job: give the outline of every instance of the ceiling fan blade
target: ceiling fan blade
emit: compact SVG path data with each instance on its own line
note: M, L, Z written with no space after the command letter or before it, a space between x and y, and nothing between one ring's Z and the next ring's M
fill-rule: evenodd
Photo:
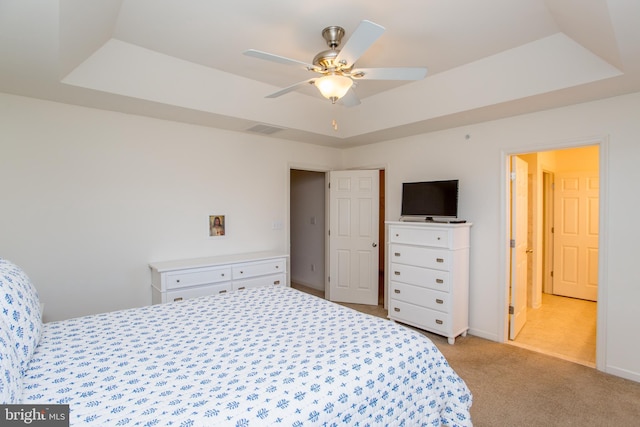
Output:
M265 98L276 98L290 92L295 90L315 80L316 79L309 79L304 81L303 81L282 89L276 92L266 96Z
M335 59L335 62L344 62L349 67L353 65L357 60L384 32L386 28L367 20L363 20L356 29L345 44Z
M270 61L288 65L301 65L308 69L312 69L317 68L311 64L293 59L253 49L250 49L243 52L245 55L256 58Z
M347 92L347 93L337 102L346 107L351 107L359 105L361 103L353 88L350 88Z
M415 67L392 67L390 68L359 68L351 72L351 76L356 80L421 80L427 75L427 68ZM364 75L359 76L360 72Z

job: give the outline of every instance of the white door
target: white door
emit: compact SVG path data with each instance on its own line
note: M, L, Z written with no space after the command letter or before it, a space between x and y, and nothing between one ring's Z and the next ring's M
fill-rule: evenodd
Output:
M378 253L379 233L378 228L379 170L355 170L353 171L335 171L329 173L329 299L333 301L374 305L378 305Z
M554 241L553 294L594 301L597 301L598 273L599 195L599 175L591 172L572 172L570 173L557 173L555 191Z
M526 322L527 308L527 262L528 228L528 164L516 156L512 156L511 181L511 286L510 320L509 339L514 340Z

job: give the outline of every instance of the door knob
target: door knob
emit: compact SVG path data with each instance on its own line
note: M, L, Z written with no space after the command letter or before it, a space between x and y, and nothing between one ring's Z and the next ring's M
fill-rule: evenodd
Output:
M375 243L372 243L372 247L375 247L373 248L377 247L377 243L373 242Z

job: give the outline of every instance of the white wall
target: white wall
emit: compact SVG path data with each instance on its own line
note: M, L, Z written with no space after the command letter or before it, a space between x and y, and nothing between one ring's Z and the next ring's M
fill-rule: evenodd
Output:
M0 94L0 179L2 194L0 205L0 256L21 265L35 284L45 305L45 320L57 320L82 315L151 304L149 262L193 257L275 249L288 253L288 235L289 163L299 163L326 169L334 167L339 157L334 149L185 124ZM226 214L226 237L208 237L208 218L210 214ZM272 230L273 221L283 223L282 229Z
M640 318L640 283L637 265L637 246L640 239L640 222L636 219L640 208L640 197L636 187L640 181L640 93L459 128L437 132L345 150L342 154L345 167L365 167L372 164L386 163L386 220L397 220L400 213L401 183L405 181L459 178L460 182L460 216L472 222L470 264L470 326L473 334L497 340L504 336L505 266L504 217L504 165L505 153L531 152L602 139L608 140L607 176L603 178L608 186L602 190L607 208L601 232L600 249L603 253L604 262L600 264L605 289L599 305L606 313L603 369L614 374L640 381L640 341L635 339Z

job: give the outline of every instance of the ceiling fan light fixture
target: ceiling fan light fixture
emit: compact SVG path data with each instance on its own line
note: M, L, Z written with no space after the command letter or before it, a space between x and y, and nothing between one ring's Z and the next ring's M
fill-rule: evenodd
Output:
M329 74L315 80L314 84L323 96L334 103L339 99L343 97L352 86L353 82L349 77L337 74Z

